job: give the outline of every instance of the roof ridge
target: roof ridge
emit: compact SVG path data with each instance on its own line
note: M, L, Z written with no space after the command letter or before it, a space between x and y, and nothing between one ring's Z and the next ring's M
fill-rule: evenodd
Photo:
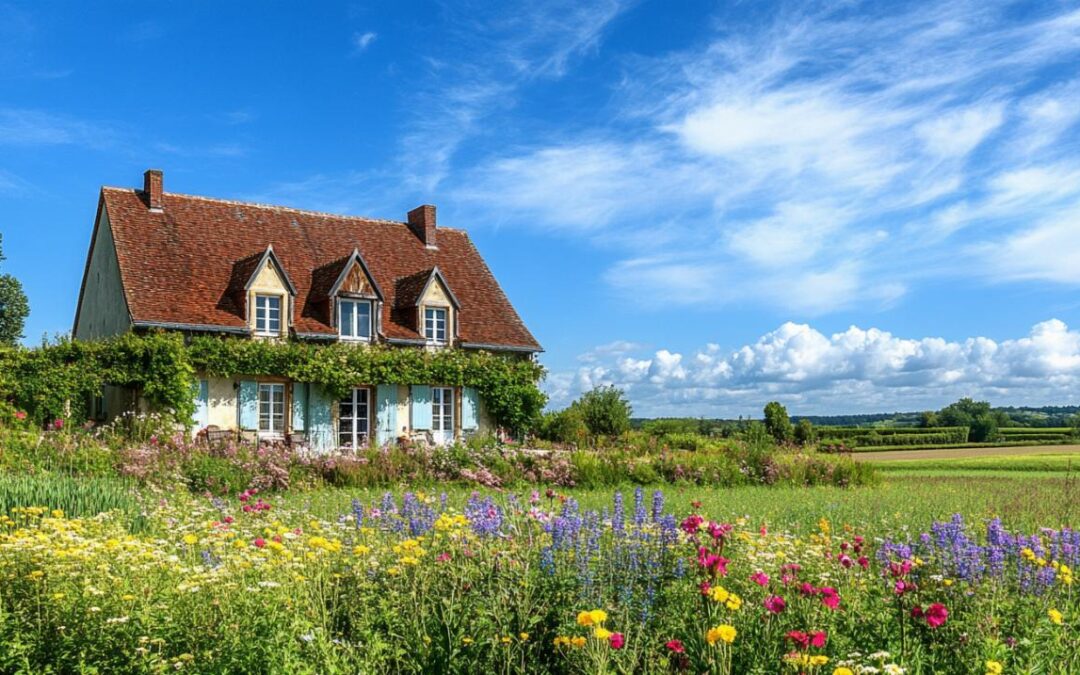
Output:
M317 216L386 224L407 225L407 222L389 219L344 214L285 206L248 201L209 197L184 193L164 192L162 195L231 205ZM103 190L137 193L141 191L134 188L122 188L111 186L102 186ZM438 228L442 230L451 230L455 228Z

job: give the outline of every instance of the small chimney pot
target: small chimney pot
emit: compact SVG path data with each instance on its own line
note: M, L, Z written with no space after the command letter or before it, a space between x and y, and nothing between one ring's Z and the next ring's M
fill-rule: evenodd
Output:
M428 248L437 248L436 235L437 228L436 223L436 207L433 205L422 205L408 212L407 218L409 227Z

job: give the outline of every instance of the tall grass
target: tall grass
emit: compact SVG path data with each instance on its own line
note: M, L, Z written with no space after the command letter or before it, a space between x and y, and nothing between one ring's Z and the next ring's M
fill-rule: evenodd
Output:
M74 477L52 474L28 475L0 474L0 514L9 514L14 509L33 507L44 507L51 510L58 509L69 517L91 517L102 513L115 511L121 513L132 531L143 531L146 527L146 519L142 511L135 484L127 480L111 478Z

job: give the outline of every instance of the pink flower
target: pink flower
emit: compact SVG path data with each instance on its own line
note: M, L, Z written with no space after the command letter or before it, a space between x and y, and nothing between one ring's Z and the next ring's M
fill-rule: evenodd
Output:
M912 607L910 614L912 618L919 619L924 616L924 612L920 606L917 605Z
M226 516L223 520L224 523L229 524L233 523L235 519L231 516Z
M59 419L54 420L53 424L53 428L56 430L60 430L64 427L64 423L63 419Z
M803 632L792 630L787 633L785 637L804 650L808 648L810 640L810 636Z
M611 648L617 650L622 649L625 643L625 639L622 633L615 632L610 635L609 641Z
M759 570L754 573L750 576L751 581L761 586L767 586L769 583L770 577L763 572Z
M827 640L827 636L825 632L818 631L811 634L810 637L810 646L817 648L821 648L825 646Z
M948 610L942 603L932 603L927 609L925 615L926 621L929 626L936 629L946 623L948 616Z
M15 414L15 418L18 420L25 420L27 417L27 413L23 411L17 411Z
M253 542L254 546L255 546L260 549L265 547L266 545L266 541L262 538L256 538Z
M786 603L782 597L774 595L766 597L764 604L765 608L770 612L774 614L778 614L784 611L786 607Z
M672 639L666 643L665 647L672 652L677 654L681 654L685 652L685 648L683 644L680 640L676 639Z
M439 562L450 562L452 555L448 552L444 552L437 556L436 560Z
M845 568L851 568L854 564L852 560L849 556L845 554L841 554L838 558L838 562Z
M869 559L865 556L860 556L857 561L857 562L863 569L867 569L869 566Z
M697 514L693 514L684 519L684 521L680 524L680 528L689 535L694 535L698 532L700 525L704 522L704 518Z
M823 604L833 610L837 609L840 602L840 598L836 590L830 587L824 587L819 590Z
M810 584L804 582L800 587L800 593L805 596L811 596L817 593L817 589Z

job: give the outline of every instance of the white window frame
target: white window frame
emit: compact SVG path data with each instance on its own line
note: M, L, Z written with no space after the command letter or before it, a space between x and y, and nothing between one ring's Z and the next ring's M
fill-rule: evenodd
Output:
M454 389L450 387L431 387L432 413L431 427L433 439L436 444L442 445L452 442L455 436L454 429Z
M273 294L255 294L254 299L255 306L254 310L255 314L255 331L256 335L267 336L277 336L281 334L281 327L283 319L283 300L282 296ZM271 312L275 309L271 306L273 301L277 301L277 330L271 329ZM263 312L261 320L259 314L261 310Z
M372 397L370 389L365 387L353 388L348 397L338 400L338 428L337 443L339 448L349 447L354 450L365 447L371 439L371 401ZM342 422L346 419L350 420L349 443L342 443ZM352 406L352 416L346 416L342 414L342 406L347 400ZM357 428L359 422L363 422L364 430L361 434ZM362 416L357 413L362 407L363 411Z
M440 307L426 306L424 309L424 331L427 341L434 344L447 344L449 332L449 309L445 307ZM441 323L442 337L438 336Z
M338 298L338 326L340 339L348 341L359 341L366 342L372 339L374 319L373 313L375 309L371 300L347 298ZM366 323L367 335L363 336L357 335L362 324L359 319L359 314L357 310L361 305L366 306L368 319ZM345 303L352 305L351 326L352 335L345 335L345 324L343 320Z
M257 395L258 415L258 434L260 438L282 438L285 434L285 410L286 406L285 395L285 384L278 382L258 383ZM274 399L275 391L280 392L280 409L276 410L278 406ZM266 413L264 417L264 392L267 392L266 407ZM264 429L264 420L266 424Z

